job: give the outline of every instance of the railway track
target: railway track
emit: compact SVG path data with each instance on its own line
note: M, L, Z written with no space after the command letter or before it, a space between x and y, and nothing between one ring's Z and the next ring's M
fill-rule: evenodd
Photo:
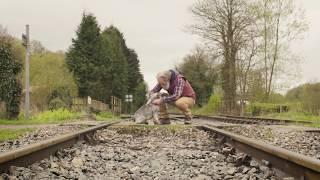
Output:
M90 136L92 136L97 130L102 129L117 123L121 121L117 121L86 128L86 129L59 136L46 140L32 144L6 152L0 154L0 173L8 172L10 166L26 166L43 159L53 154L59 150L70 147L78 141L83 139L90 140Z
M242 116L222 115L222 114L218 116L212 116L198 115L194 115L195 120L196 119L199 119L211 121L218 121L226 123L241 124L256 124L275 125L280 125L296 123L305 124L312 124L312 122L308 121L297 121L280 119L266 118L250 117ZM179 118L183 117L183 115L178 113L171 113L171 115L175 118Z
M210 133L215 135L215 138L218 139L221 144L225 144L236 149L261 162L268 162L269 165L280 173L297 179L316 180L320 179L320 161L316 159L309 157L281 148L266 144L266 143L239 135L204 124L196 125L196 128ZM60 136L11 151L0 154L0 169L1 173L8 172L11 166L20 166L24 167L48 157L54 154L59 150L70 147L78 141L81 140L90 140L93 134L98 130L105 129L122 121L116 121L92 127L76 132ZM217 118L197 116L196 118L205 119L212 119L217 120ZM250 122L244 121L240 123L248 123ZM180 117L174 117L178 120Z
M320 161L316 159L299 154L288 150L270 145L263 142L242 136L229 132L213 127L206 125L202 125L197 128L207 131L211 133L214 133L218 136L216 137L221 139L221 142L225 143L234 148L251 156L256 159L269 162L273 167L279 170L284 173L289 175L297 179L301 179L316 180L320 179Z
M243 116L226 115L225 115L222 114L218 116L223 117L235 119L241 119L248 120L256 122L269 123L279 123L286 124L295 123L306 124L310 124L313 122L307 121L303 121L301 120L297 121L285 119L266 118L253 117Z

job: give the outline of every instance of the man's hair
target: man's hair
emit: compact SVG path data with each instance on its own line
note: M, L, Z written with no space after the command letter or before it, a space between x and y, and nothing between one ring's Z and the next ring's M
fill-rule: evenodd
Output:
M160 72L159 72L156 77L158 81L160 79L164 79L168 81L169 81L171 77L171 72L168 70Z

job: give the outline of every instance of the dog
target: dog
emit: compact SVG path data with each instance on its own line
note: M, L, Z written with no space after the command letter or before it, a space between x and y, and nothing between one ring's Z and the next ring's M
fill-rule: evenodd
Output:
M135 123L140 124L148 124L148 120L152 119L154 124L159 124L159 115L160 107L159 105L155 105L151 102L154 102L152 101L166 95L165 93L160 93L154 93L149 96L147 103L138 109L133 116L133 119Z

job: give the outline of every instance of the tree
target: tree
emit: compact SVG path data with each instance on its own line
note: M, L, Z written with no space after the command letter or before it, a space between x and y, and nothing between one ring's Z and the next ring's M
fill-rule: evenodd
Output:
M237 83L238 88L239 92L240 114L241 116L244 115L245 107L246 103L249 99L249 90L250 82L249 80L251 75L254 75L253 71L254 71L255 66L259 63L259 59L257 58L258 50L257 38L257 33L253 30L252 33L248 33L248 40L243 42L245 43L243 45L240 49L237 55L236 67Z
M184 57L183 61L177 66L177 70L181 72L192 85L192 86L196 93L197 97L197 102L200 106L203 104L208 102L209 98L212 93L213 89L213 85L216 79L217 73L215 73L215 69L213 68L212 63L209 62L209 57L205 52L204 50L199 47L197 47L192 53Z
M281 65L287 61L293 62L294 58L291 56L290 47L291 42L301 38L303 34L308 28L308 26L305 20L304 11L302 8L297 8L294 0L259 0L255 6L257 11L256 12L258 17L257 22L260 27L263 44L262 48L264 64L265 100L267 102L271 93L274 83L273 84L277 71L281 68Z
M105 29L101 32L95 17L91 14L83 14L82 21L76 33L77 37L72 40L72 45L67 53L67 63L69 68L75 77L79 91L80 97L89 96L108 104L112 95L123 99L127 93L135 94L137 89L141 90L142 88L138 88L143 82L143 77L140 71L138 56L134 50L127 47L125 39L123 35L116 27L112 26Z
M46 48L44 47L40 41L34 40L32 41L31 42L31 53L34 54L42 54L46 52Z
M133 105L132 110L134 111L141 107L145 102L146 101L147 87L146 83L144 81L143 75L141 74L139 60L137 53L132 49L125 47L124 48L127 59L128 69L128 94L132 94L133 96Z
M124 52L125 42L122 34L116 27L112 26L110 26L103 31L101 35L102 37L103 46L109 58L110 62L109 67L110 65L110 70L108 78L104 79L109 83L109 86L111 90L111 94L118 97L119 98L124 98L124 97L128 91L128 66L126 56Z
M101 64L102 64L101 53L101 46L100 29L97 22L96 18L91 14L83 13L82 20L76 32L76 38L72 39L72 44L67 53L66 54L66 61L69 68L74 75L79 91L79 96L82 97L90 96L94 95L93 90L96 90L94 85L98 84L97 80L99 79L98 77Z
M143 81L141 81L135 89L133 95L133 109L134 111L141 107L141 106L145 104L146 100L147 88L147 84Z
M135 92L137 87L142 83L143 83L143 77L140 71L140 66L138 56L136 52L132 49L125 48L126 56L127 56L128 72L128 93L133 93Z
M302 105L302 108L299 109L305 112L311 113L315 115L320 115L320 83L307 83L291 89L287 92L286 96L286 100L293 103L298 103Z
M42 54L32 54L31 58L33 63L30 63L30 78L31 92L30 96L31 108L42 111L47 109L51 101L55 98L59 97L64 103L69 104L70 100L69 99L78 95L78 88L72 73L70 73L65 60L65 55L62 53L56 53L48 51ZM67 98L61 96L60 97L61 93L69 97ZM54 94L60 94L58 95Z
M253 18L247 1L243 0L201 0L192 7L192 11L198 21L193 27L193 32L199 35L209 41L210 45L217 49L218 55L222 55L222 87L224 94L224 104L227 113L234 113L236 109L236 59L239 49L243 46L243 42L247 41L247 35L253 23Z
M19 111L20 99L22 90L20 82L17 77L21 71L22 67L21 63L17 61L14 57L12 43L12 38L8 36L4 33L1 33L0 36L0 100L5 102L6 108L6 114L8 118L15 118L19 115Z

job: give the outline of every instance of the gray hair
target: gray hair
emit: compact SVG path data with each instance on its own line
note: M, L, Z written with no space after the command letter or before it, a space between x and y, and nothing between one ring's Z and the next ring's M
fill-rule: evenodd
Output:
M166 80L169 81L171 77L171 72L168 70L160 72L156 75L156 77L158 81L161 77L162 78Z

